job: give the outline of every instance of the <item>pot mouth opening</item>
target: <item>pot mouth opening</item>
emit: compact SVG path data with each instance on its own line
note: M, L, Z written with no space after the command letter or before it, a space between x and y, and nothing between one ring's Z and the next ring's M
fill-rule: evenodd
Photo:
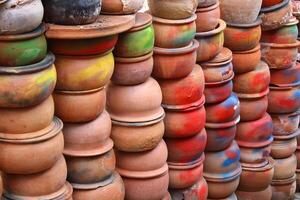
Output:
M196 39L199 38L201 39L201 37L207 37L215 35L220 33L224 31L226 27L226 25L225 21L224 21L221 19L218 20L218 25L214 30L206 32L202 32L200 33L201 32L196 33L195 37Z
M251 28L260 26L262 23L262 21L260 17L258 17L253 23L245 24L239 24L226 22L226 23L228 27L239 28Z
M274 135L274 139L283 140L289 140L293 139L298 136L300 135L300 129L297 129L296 131L288 135Z
M282 2L275 5L263 8L262 7L260 12L262 13L266 13L273 12L282 8L283 7L287 6L288 5L290 0L286 0L282 1Z
M206 173L205 171L203 174L203 176L207 181L220 183L225 182L229 182L237 178L241 175L242 171L242 167L241 167L240 163L239 163L237 168L230 172L219 174Z
M220 4L218 0L217 3L210 5L209 5L205 7L197 7L196 13L197 15L197 12L205 12L213 10L219 7L219 3Z
M289 178L285 179L278 180L274 179L273 178L271 185L276 185L274 186L279 185L277 186L283 185L290 184L296 181L296 174L293 174L295 175Z
M151 52L145 55L138 57L131 58L119 57L114 57L116 63L135 63L147 60L151 58L152 58L153 54L153 51L151 51Z
M233 54L248 54L260 51L261 47L259 43L256 47L250 50L244 51L233 51Z
M205 102L205 97L203 94L202 97L197 101L189 104L181 105L172 105L162 104L162 107L168 110L168 111L179 112L187 112L196 110L200 109L204 106Z
M153 52L154 52L154 56L157 55L161 54L162 55L178 55L185 54L196 51L199 46L199 44L197 40L193 39L191 43L188 46L179 48L166 48L154 47Z
M273 169L273 168L275 164L275 162L273 158L271 157L267 157L269 158L266 158L264 162L260 164L256 164L244 163L241 162L242 170L245 171L243 170L247 171L260 172L269 171L267 170Z
M163 115L155 119L149 121L141 122L124 122L111 119L113 120L111 120L113 125L116 125L128 127L139 127L150 126L158 123L162 121L165 117L165 113L163 113Z
M97 189L98 188L107 186L113 183L116 177L115 173L113 173L113 174L109 176L109 177L104 180L99 182L86 184L72 183L71 184L74 189L87 190Z
M128 30L128 33L138 31L144 29L145 29L150 26L152 25L152 16L150 14L146 13L137 13L135 17L135 23L132 28Z
M102 89L105 93L104 88L105 87L101 87L99 88L94 89L90 90L76 91L57 90L55 90L54 93L62 95L75 95L73 96L81 95L90 94L102 91Z
M272 134L268 137L268 139L264 141L261 141L257 142L259 141L250 142L244 141L240 141L236 139L236 143L237 142L239 146L249 148L261 148L269 145L273 142L274 138Z
M197 19L197 15L195 14L192 15L192 16L186 19L170 20L172 19L165 19L157 17L154 17L153 15L153 21L154 25L156 23L166 24L175 25L182 25L190 23L192 23Z
M29 40L35 38L36 38L43 35L46 31L46 27L44 23L43 23L40 25L34 30L30 32L14 35L7 35L4 33L5 34L0 34L0 41L14 41ZM1 6L1 2L0 4Z
M245 99L253 99L260 98L265 96L270 92L269 87L267 89L259 93L246 94L242 93L237 93L236 91L236 95L240 98Z
M237 125L240 121L240 117L239 115L236 119L230 122L222 123L210 123L206 122L205 127L211 129L218 129L229 128Z
M298 48L300 46L300 42L299 41L295 41L297 42L286 44L282 44L272 43L268 43L262 42L260 43L261 47L262 50L266 48L270 48L273 49L271 48L280 49L294 48Z
M200 166L204 164L203 163L205 159L205 155L203 152L200 157L199 159L198 157L198 159L188 163L180 163L168 162L169 168L169 169L182 170L192 169Z

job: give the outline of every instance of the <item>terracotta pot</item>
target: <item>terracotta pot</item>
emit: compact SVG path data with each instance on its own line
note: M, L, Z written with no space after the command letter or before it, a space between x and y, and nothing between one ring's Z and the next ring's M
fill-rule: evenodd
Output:
M203 173L203 162L205 158L205 157L203 153L202 156L197 160L193 162L189 163L174 165L176 164L169 164L169 173L170 179L169 188L172 189L185 189L191 187L198 182L200 177L202 177Z
M100 187L92 188L88 188L88 184L86 188L74 188L73 191L73 199L76 200L88 200L86 199L93 200L99 200L97 199L106 200L119 200L124 199L125 195L125 191L124 184L119 174L115 172L112 177L112 179L109 183L104 185Z
M233 89L233 84L232 79L229 79L229 80L214 84L205 84L205 88L204 92L205 98L206 103L218 103L223 101L228 98L231 94Z
M63 156L61 155L57 162L49 169L45 171L34 174L24 175L8 174L4 173L2 174L4 187L6 193L10 193L19 196L39 196L48 195L56 192L64 186L66 181L67 175L67 169L66 162Z
M136 14L136 20L135 24L131 29L124 33L120 34L116 45L114 51L114 55L118 57L137 57L145 55L149 53L153 50L154 44L154 29L152 25L152 16L146 13L140 13Z
M0 151L0 167L1 171L11 174L31 174L40 172L48 169L52 167L61 156L63 149L63 135L61 131L63 126L63 124L58 118L54 118L53 122L47 127L39 131L25 134L0 134L0 148L6 151ZM26 162L28 158L32 158L33 154L35 159L31 159L30 162Z
M195 40L193 40L192 44L182 48L166 49L162 48L154 47L154 56L153 54L154 62L154 66L152 75L156 78L169 79L183 78L189 75L192 71L195 66L197 56L197 52L196 51L199 46L198 42Z
M238 117L240 113L240 105L239 100L235 93L232 93L232 95L224 101L220 103L216 104L208 104L205 106L206 114L206 121L210 123L221 123L228 122L232 121Z
M257 166L262 166L266 164L267 164L266 159L270 156L271 150L271 144L269 144L262 147L246 147L240 146L241 157L240 162L245 163L251 164L255 164Z
M289 135L293 133L298 130L298 125L300 121L300 115L299 117L298 113L291 113L289 114L273 114L271 115L273 123L273 135L283 136L284 135Z
M240 104L240 111L241 121L254 121L259 119L263 117L265 114L267 110L268 104L268 99L267 95L265 95L260 97L254 98L241 97L239 98Z
M49 23L57 24L72 25L78 25L89 24L95 22L100 13L102 0L91 0L87 1L81 0L76 0L71 3L69 2L54 0L46 0L48 1L43 1L43 4L45 8L45 20Z
M118 37L117 33L112 35L94 38L78 39L67 39L51 38L47 38L48 46L49 49L56 55L67 55L74 56L95 55L99 55L104 53L114 48L114 47L117 42Z
M114 59L113 55L111 51L110 51L102 55L90 56L66 56L56 55L55 66L57 70L57 81L56 88L57 90L72 91L78 91L91 90L96 89L102 87L107 84L111 77L114 69Z
M269 186L271 184L274 172L274 161L271 157L270 159L269 157L267 165L259 167L254 166L256 165L247 164L243 164L242 162L242 173L241 173L239 185L238 190L249 192L254 192L266 190Z
M265 113L265 115L261 118L255 121L243 122L241 122L237 125L236 140L239 145L245 147L253 147L251 148L258 147L262 147L267 145L271 143L272 141L272 134L273 128L272 119L269 114Z
M207 139L207 135L205 129L201 129L203 130L196 135L188 138L172 139L166 138L165 140L167 144L168 150L168 163L171 164L175 165L181 163L189 163L194 162L194 161L199 159L204 151Z
M196 33L195 38L199 43L199 47L197 51L197 62L202 62L210 60L215 57L218 53L220 53L223 47L224 41L224 35L223 31L224 31L226 27L226 23L223 20L219 19L217 28L211 31L199 33Z
M120 15L129 14L133 14L140 10L143 6L144 2L144 0L112 0L114 1L108 0L102 0L102 8L101 12L109 14L122 14Z
M190 0L186 1L182 0L176 1L169 0L161 1L149 0L148 3L150 11L150 13L154 16L166 19L176 20L185 19L191 17L195 12L198 5L198 4L197 0Z
M210 31L216 28L218 24L218 20L220 19L220 11L219 4L217 1L216 3L210 6L206 7L201 7L196 10L197 19L196 20L197 33L200 32L205 32Z
M19 134L28 133L37 131L42 129L50 125L52 121L54 114L54 104L52 96L49 96L47 99L38 105L32 107L13 109L0 108L0 133Z
M244 1L242 5L239 0L220 0L221 16L222 19L229 23L242 24L250 24L254 22L258 17L260 9L262 4L262 0L254 0L256 1L248 0Z
M290 7L289 2L291 1L287 0L283 0L282 2L273 6L268 7L264 8L261 9L262 29L265 30L270 30L277 29L285 24L287 24L291 18L292 16L292 10Z
M291 156L286 158L280 159L275 159L275 163L274 172L273 181L276 180L280 180L287 179L293 177L296 171L297 165L297 160L295 155L294 154Z
M33 30L39 26L42 22L44 11L43 5L41 0L36 0L24 1L20 2L17 0L11 0L9 1L5 1L5 3L1 5L0 10L1 16L0 34L19 34L29 32ZM3 1L0 2L3 3Z
M294 134L287 136L275 137L273 143L272 141L271 150L271 156L276 159L286 158L289 157L294 154L297 148L297 137L299 134L299 132L296 132L296 134Z
M235 193L232 193L231 195L225 198L219 199L217 200L238 200L238 199ZM209 200L216 200L214 199L206 199Z
M206 126L207 136L207 142L206 146L205 151L211 151L215 152L224 150L228 148L232 143L235 137L236 131L236 125L239 121L241 119L237 118L236 119L230 122L223 123L219 123L213 124L215 123L206 123L205 128Z
M152 58L153 53L152 52L148 54L147 55L135 58L115 58L115 68L111 79L113 83L120 85L135 85L140 84L146 81L150 77L153 70L153 56Z
M300 42L296 42L291 44L285 44L265 43L261 43L262 59L262 60L266 62L271 69L284 69L292 67L296 65L298 51L298 47L300 44Z
M203 70L205 78L205 83L217 83L231 79L234 75L232 63L231 64L232 58L232 53L229 49L225 48L223 48L221 52L215 57L211 60L207 62L201 63L201 66Z
M276 87L270 86L270 92L268 96L269 99L268 112L273 113L279 114L292 113L298 110L300 105L300 90L298 86L294 87Z
M170 48L180 48L188 46L193 40L196 33L196 25L195 21L197 17L194 13L192 16L186 19L177 20L173 20L164 18L153 17L153 25L155 32L155 47L165 48L169 49ZM172 1L159 1L161 2L156 2L153 4L158 4L167 2L169 3ZM170 7L168 7L168 10L170 10ZM194 1L196 0L192 0L190 1ZM171 14L174 15L174 13ZM183 2L186 3L188 2Z
M252 200L262 199L267 200L271 200L272 196L272 189L270 185L266 190L253 192L246 192L237 190L236 193L236 194L238 198L238 199L245 200L243 199Z
M87 122L95 119L103 112L105 105L105 91L102 87L98 89L85 91L55 91L53 94L55 105L55 114L65 122L74 123L83 122Z
M159 85L153 78L149 78L146 82L138 85L132 86L122 86L116 85L112 83L108 85L107 92L107 109L111 116L114 121L127 122L148 122L160 118L164 115L164 109L160 106L162 101L162 94Z
M238 96L241 97L245 96L249 96L250 93L252 97L259 96L260 96L268 91L268 87L270 82L270 72L268 66L265 62L260 62L260 64L256 67L254 71L246 72L248 73L239 74L235 75L234 79L233 80L234 86L233 88L234 92L238 93Z
M180 138L191 137L199 133L204 128L206 120L206 114L204 106L204 95L199 105L191 108L185 109L165 109L166 115L164 119L165 129L165 131L164 136L168 138Z
M295 176L292 177L284 180L279 180L277 181L273 180L272 185L272 200L292 199L293 199L296 191L296 185Z
M180 106L183 108L187 108L193 105L201 99L203 95L204 89L204 81L205 81L203 72L200 66L196 64L193 70L187 77L180 79L168 80L164 80L162 79L158 80L160 87L161 87L163 99L162 102L166 107L171 106Z
M263 0L262 5L262 7L268 7L273 6L282 2L284 0Z
M259 45L254 48L250 50L246 51L234 51L233 53L233 57L232 61L234 72L237 74L245 73L250 72L256 69L257 66L260 62L261 56L260 45Z
M297 63L296 65L286 69L271 69L271 85L275 85L280 87L284 87L300 85L300 63Z

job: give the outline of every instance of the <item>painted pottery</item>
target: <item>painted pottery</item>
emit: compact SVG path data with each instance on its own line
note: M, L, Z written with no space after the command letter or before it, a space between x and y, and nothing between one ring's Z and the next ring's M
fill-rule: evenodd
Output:
M24 1L12 0L6 1L3 5L1 0L0 7L0 16L1 20L0 31L0 35L5 34L20 34L32 31L38 27L42 22L44 11L43 5L41 0L34 0Z
M293 177L296 171L297 165L297 160L295 155L293 155L291 156L286 158L278 159L274 159L275 161L274 173L273 180L282 180L287 179Z
M272 141L271 150L271 156L276 159L279 159L289 157L292 155L293 155L297 148L297 135L299 135L299 131L295 134L290 134L292 135L278 137L275 136L273 143Z
M233 89L233 85L232 78L229 80L214 84L205 84L205 88L204 92L205 98L206 103L216 103L221 102L228 98L231 94Z
M102 11L103 13L112 14L122 14L120 15L129 14L133 14L140 10L143 6L145 0L112 0L114 1L108 0L102 0Z
M273 180L272 183L272 200L293 199L295 194L296 189L296 185L295 176L292 177L284 180Z
M277 136L285 135L289 135L297 131L298 129L298 125L300 121L300 117L297 112L296 113L284 114L273 114L271 115L273 123L273 135L279 135Z
M260 97L253 97L255 98L247 97L241 97L239 98L240 104L240 111L241 121L254 121L259 119L263 117L267 110L268 104L268 99L267 95L264 95Z
M197 8L196 13L197 17L196 22L197 32L205 32L210 31L216 28L218 24L218 20L220 19L220 11L219 4L218 2L208 7L201 7Z
M284 0L263 0L262 5L262 7L268 7L273 6L282 2Z
M297 63L296 65L286 69L271 69L271 80L270 84L273 85L275 85L281 87L293 86L300 85L300 63Z
M215 0L198 0L198 7L208 7L212 5L217 3L219 1Z
M42 2L45 8L45 21L49 23L57 24L70 25L80 25L92 23L96 21L101 9L101 0L87 0L89 1L83 0L77 0L70 2L66 1L52 0L47 0Z
M102 87L98 89L85 91L60 91L56 90L53 94L55 105L55 115L62 119L65 122L75 123L82 122L87 122L97 118L103 111L105 106L105 102L106 98L105 91Z
M271 141L272 143L273 138L272 137L269 143L270 143L270 144L260 147L248 147L240 146L241 157L240 161L243 163L254 164L257 166L263 166L267 164L266 160L270 155L271 149Z
M30 65L17 67L1 67L0 72L0 94L1 98L0 103L0 107L4 108L22 108L30 106L34 106L41 103L49 97L53 91L56 83L56 71L54 65L54 57L52 54L48 54L45 59L44 59L38 63Z
M154 47L154 56L153 54L154 62L154 66L152 75L156 78L166 79L170 79L183 78L189 75L192 71L195 66L197 56L197 52L196 51L199 46L198 42L195 40L193 40L192 44L182 48L177 48L169 49Z
M152 24L152 16L148 14L144 13L139 13L137 14L136 15L136 20L135 24L131 29L126 32L120 34L116 45L114 51L114 55L118 57L137 57L145 55L149 53L153 50L154 44L154 30Z
M176 20L189 18L190 17L194 14L198 5L198 4L197 0L175 0L177 1L170 0L158 1L152 0L148 0L149 10L150 8L150 13L154 16L166 19Z
M270 185L268 188L262 191L251 192L247 192L238 190L235 192L238 198L239 199L256 200L258 199L271 200L272 196L272 189Z

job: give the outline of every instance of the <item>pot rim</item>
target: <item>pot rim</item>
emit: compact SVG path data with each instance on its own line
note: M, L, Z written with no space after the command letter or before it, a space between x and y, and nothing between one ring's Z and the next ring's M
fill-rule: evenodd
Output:
M261 8L260 12L263 13L268 13L273 12L282 8L283 7L284 7L289 4L289 1L291 0L283 0L281 3L277 4L276 4L272 6Z
M153 54L153 51L151 51L151 52L145 55L137 57L130 58L120 57L114 57L115 62L118 63L135 63L147 60L151 58L152 58Z
M217 183L227 182L231 181L237 178L241 175L242 171L242 168L240 163L238 163L238 167L232 171L228 173L225 174L227 175L221 174L214 174L203 172L203 176L205 179L206 180L212 182L219 182Z
M54 93L62 95L71 95L75 96L80 95L89 94L98 92L105 89L103 88L105 87L102 87L94 89L90 90L76 91L57 90L54 90Z
M248 148L261 148L269 145L273 142L274 138L272 134L268 137L268 139L264 141L258 142L257 141L255 142L240 141L236 139L236 141L238 144L240 146Z
M218 0L217 3L216 3L212 5L210 5L206 7L197 7L196 13L197 15L197 12L205 12L213 10L219 7L220 4Z
M288 23L283 25L285 27L297 25L299 22L299 20L295 17L294 17L290 19Z
M278 70L282 71L283 73L287 70L291 70L290 69L294 71L294 70L296 71L300 71L300 65L298 65L298 62L296 63L291 67L286 69L281 69L271 68L270 70L271 76L272 78L272 72L276 72L277 71L278 73ZM286 87L299 86L300 84L300 80L299 78L298 82L291 83L279 84L274 83L270 83L270 85L281 87Z
M158 23L165 24L169 24L175 26L173 25L178 25L192 23L197 19L197 15L195 14L194 13L191 17L184 19L173 20L169 19L165 19L157 17L154 17L153 15L153 24Z
M298 48L300 46L300 42L298 41L296 41L296 42L288 44L282 44L272 43L268 43L262 42L260 43L262 51L265 48L274 48L279 49L294 48Z
M231 50L225 47L223 47L221 51L216 57L211 60L206 62L200 63L201 66L212 67L223 65L230 64L228 63L232 62L233 58L232 56L233 54ZM223 58L218 58L218 55L223 55Z
M191 43L187 46L179 48L166 48L154 47L153 52L154 52L154 56L157 55L174 55L187 54L196 51L199 46L199 44L197 40L193 39Z
M203 94L200 99L195 102L189 104L181 105L172 105L162 104L162 107L167 110L169 111L186 112L195 110L199 109L204 106L205 102L205 97Z
M282 87L272 84L269 85L270 91L275 90L291 90L296 89L300 86L298 85L296 85L292 86L294 85Z
M255 93L249 94L239 93L235 92L238 97L244 99L251 99L263 97L265 96L270 92L269 87L267 89L259 93Z
M277 179L279 180L273 179L271 185L284 185L292 183L295 181L296 181L296 175L295 173L292 177L285 179Z
M235 75L236 74L232 73L232 76L225 80L220 81L216 82L205 82L205 86L214 86L219 85L230 82L231 81L232 81Z
M292 113L282 114L271 113L270 116L273 117L294 117L299 115L300 113L299 114L300 110L297 111Z
M136 13L135 18L135 23L132 28L127 31L127 33L134 32L144 29L145 29L151 26L152 24L152 16L150 14L146 13Z
M281 140L289 140L293 139L298 136L300 135L300 129L297 129L294 133L287 135L273 135L274 137L274 139Z
M241 24L226 22L227 26L230 27L238 29L247 28L259 27L262 23L262 21L259 16L254 22L247 24Z
M0 33L0 41L14 41L27 40L31 39L36 38L43 35L46 31L46 27L44 23L43 23L37 27L37 28L30 32L14 35L1 35ZM1 6L1 2L0 4Z
M165 118L165 112L162 116L150 121L142 122L127 122L117 121L112 119L112 124L121 126L132 127L141 127L148 126L159 123L160 122Z
M112 48L101 54L85 55L79 55L73 56L75 55L70 55L56 54L55 57L67 58L72 59L87 59L87 60L95 58L99 58L107 55L113 52L114 48Z
M109 177L102 181L95 183L84 184L72 183L71 184L74 189L89 190L96 189L102 187L104 187L112 183L115 179L115 171L114 173L109 176Z
M226 24L224 20L220 19L218 20L218 24L217 28L216 28L213 30L205 32L200 32L196 33L195 38L198 39L196 38L206 37L218 34L225 30L226 26Z
M68 182L66 180L65 186L66 184L66 191L64 195L65 200L66 199L68 199L72 196L73 192L73 188L72 185Z
M222 123L210 123L206 122L205 127L211 129L218 129L229 128L237 125L240 121L240 114L237 118L230 122Z
M199 159L198 157L198 159L188 163L179 163L171 162L167 162L169 167L169 169L182 170L192 169L198 167L202 165L205 159L205 155L204 152L203 152L200 157Z
M244 51L233 51L233 54L248 54L256 52L260 50L261 48L260 44L259 43L256 47L250 50Z
M257 166L252 164L246 163L242 163L241 161L242 170L244 171L261 172L267 171L273 169L274 165L275 165L275 161L272 157L268 157L267 159L267 163L264 164L266 165L257 165Z

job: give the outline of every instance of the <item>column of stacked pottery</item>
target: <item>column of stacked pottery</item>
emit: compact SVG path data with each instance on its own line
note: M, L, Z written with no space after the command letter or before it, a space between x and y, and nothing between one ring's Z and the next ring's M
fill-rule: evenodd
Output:
M56 56L55 64L58 78L54 94L55 109L55 113L64 123L64 153L67 163L68 174L67 179L73 186L73 200L121 200L125 198L124 185L120 176L115 170L115 165L116 161L113 149L113 142L110 138L111 130L111 120L107 111L105 111L106 97L106 91L104 87L109 81L112 75L114 67L114 58L112 52L118 38L118 33L128 30L134 25L135 15L121 16L106 16L100 15L101 3L99 0L91 1L75 0L77 1L63 1L47 0L43 2L45 7L45 18L49 28L46 34L48 41L49 47Z
M163 1L148 0L150 11L153 16L153 24L155 32L154 63L154 69L152 75L159 83L161 87L163 99L162 104L165 110L166 116L164 120L165 128L164 136L168 149L168 160L170 180L169 185L169 190L173 200L192 199L204 200L207 199L207 184L203 177L204 148L205 148L207 137L204 125L205 125L206 113L204 107L204 102L205 98L203 94L204 88L204 77L203 72L199 65L196 65L197 50L199 46L198 42L194 39L196 31L196 16L195 12L198 4L197 0L181 1L175 2L171 0Z
M300 105L300 91L299 87L300 81L300 65L297 64L297 58L299 42L297 40L298 32L297 25L298 21L291 16L291 9L289 5L289 1L282 1L280 2L273 2L273 5L263 5L262 11L262 33L261 44L262 58L269 66L271 73L270 92L268 96L268 112L272 118L274 127L273 132L274 140L271 149L271 155L275 161L274 174L272 182L272 200L276 200L293 199L296 188L296 176L297 160L294 154L297 147L297 137L299 134L298 128L299 118L297 111Z
M45 29L45 25L41 24L44 12L43 6L40 0L25 1L21 3L18 0L0 1L0 94L1 98L0 103L0 168L2 175L4 189L2 199L8 200L23 199L71 199L72 187L66 182L67 172L67 168L65 160L63 156L63 137L62 130L63 124L58 118L54 117L54 103L51 95L54 89L56 82L56 71L54 65L54 58L53 54L47 52L47 43L44 35ZM1 187L0 192L2 195L2 183L0 183Z

